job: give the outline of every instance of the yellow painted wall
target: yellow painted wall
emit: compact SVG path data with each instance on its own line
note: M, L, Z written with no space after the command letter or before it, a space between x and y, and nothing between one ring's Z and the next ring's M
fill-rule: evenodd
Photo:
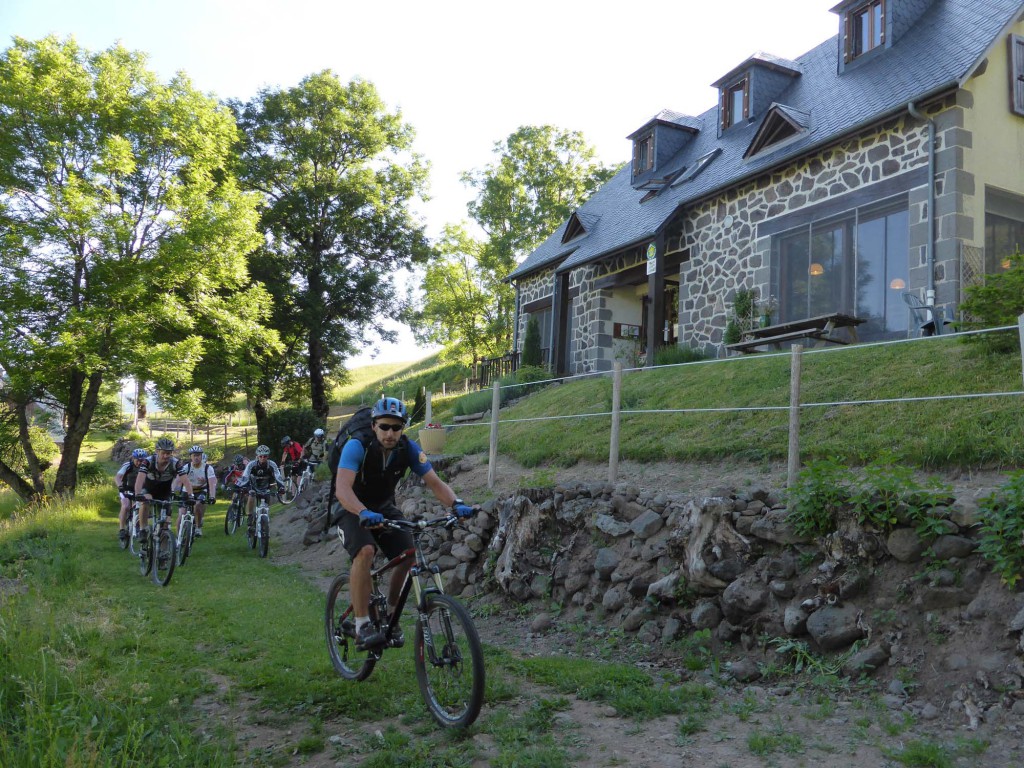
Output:
M975 195L965 201L965 214L975 217L974 245L984 246L984 192L986 184L1024 196L1024 117L1010 111L1008 32L997 41L988 55L988 66L984 73L968 81L964 88L974 96L973 109L965 110L965 129L972 133L972 148L965 151L965 169L975 176ZM1011 33L1024 36L1024 22L1019 22L1011 29Z

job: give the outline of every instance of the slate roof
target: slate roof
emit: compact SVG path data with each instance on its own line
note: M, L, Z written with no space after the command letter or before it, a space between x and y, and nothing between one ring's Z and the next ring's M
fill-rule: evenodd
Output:
M834 36L792 62L758 54L746 61L769 59L801 73L776 99L795 117L800 115L811 128L773 151L769 148L745 160L743 156L766 113L745 124L733 126L718 137L718 105L693 119L665 110L649 122L671 115L683 124L700 128L699 133L657 173L663 177L692 166L700 158L719 147L722 151L696 178L680 183L679 179L641 204L646 192L631 187L631 166L628 162L576 212L582 222L590 222L586 234L561 244L565 222L509 275L510 281L555 264L559 273L653 238L679 209L799 157L888 116L903 111L908 104L963 83L1002 33L1024 9L1022 0L936 0L912 27L889 47L838 74L839 41Z

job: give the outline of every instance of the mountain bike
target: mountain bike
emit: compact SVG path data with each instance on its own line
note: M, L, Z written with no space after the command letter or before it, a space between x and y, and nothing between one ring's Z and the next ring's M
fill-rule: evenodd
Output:
M279 490L278 497L279 501L284 505L288 505L292 504L301 492L304 486L303 481L306 476L307 467L300 473L294 473L294 468L297 462L290 462L281 468L285 481L284 487Z
M306 461L306 464L302 472L298 477L296 481L295 497L298 497L312 482L316 470L321 461L311 459Z
M150 530L149 543L151 571L154 583L160 586L165 586L170 582L176 563L176 539L171 529L171 518L174 499L165 500L151 500L150 505L154 508L150 520Z
M269 488L260 489L252 488L248 493L256 498L256 506L248 521L247 532L247 538L250 549L258 549L258 553L261 558L265 558L268 553L270 533L269 524L270 520L268 499L271 493Z
M232 499L225 515L224 529L226 535L232 535L240 526L244 517L248 492L247 488L238 488L236 487L233 492Z
M426 562L422 540L431 530L454 527L458 522L457 516L450 515L436 519L415 521L385 519L382 527L410 531L415 545L396 557L371 570L372 583L369 614L373 627L387 639L386 645L361 651L356 648L355 618L348 590L349 574L344 573L336 577L328 590L325 617L326 640L332 664L340 676L353 681L362 681L369 677L386 647L395 645L395 635L403 609L411 591L416 611L414 659L417 678L422 697L435 721L444 727L467 727L475 721L483 703L485 676L482 648L477 631L467 609L451 596L444 594L439 568ZM385 573L411 559L415 560L403 585L394 616L386 616L387 600L379 586Z
M183 495L180 500L177 537L176 541L177 563L180 566L184 565L191 552L191 549L195 539L195 521L194 508L196 503L206 500L203 495L195 496Z
M131 505L127 522L128 538L119 541L121 548L130 550L131 554L137 556L139 553L138 537L139 533L139 503L135 498L134 493L130 491L125 491L124 495L131 501Z

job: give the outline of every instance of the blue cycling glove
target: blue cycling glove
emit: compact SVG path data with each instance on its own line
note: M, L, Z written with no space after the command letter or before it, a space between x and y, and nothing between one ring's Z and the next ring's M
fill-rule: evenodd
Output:
M466 504L459 500L457 500L453 506L453 510L456 516L460 518L465 518L470 517L475 514L475 508Z
M382 514L364 508L359 514L360 522L360 527L371 527L383 524L384 518Z

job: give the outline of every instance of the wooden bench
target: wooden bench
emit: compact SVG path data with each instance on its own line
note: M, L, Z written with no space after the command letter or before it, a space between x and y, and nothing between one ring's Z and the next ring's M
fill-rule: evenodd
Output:
M843 345L857 342L856 326L866 321L841 313L830 314L753 329L745 333L742 341L727 345L727 349L745 353L756 352L758 347L769 345L776 350L781 350L783 343L805 339L813 340L816 346L823 346L830 343ZM846 328L847 339L833 334L840 328Z

